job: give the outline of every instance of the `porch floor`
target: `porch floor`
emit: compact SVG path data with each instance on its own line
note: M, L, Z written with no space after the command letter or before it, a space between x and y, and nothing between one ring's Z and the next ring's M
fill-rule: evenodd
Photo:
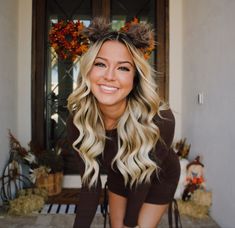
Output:
M73 223L75 218L75 214L43 214L35 213L31 215L27 216L8 216L0 205L0 228L66 228L72 228ZM79 194L79 189L63 189L60 195L49 197L47 203L52 204L78 204ZM209 217L204 219L194 219L190 217L181 215L182 228L220 228L213 219ZM98 210L91 226L91 228L104 228L104 219L101 213ZM168 228L168 218L166 213L162 219L160 224L157 228ZM103 199L103 194L102 194L100 199L101 203ZM106 228L110 228L107 221Z
M16 217L5 215L0 215L0 228L72 228L73 223L75 216L74 214L67 215L63 215L59 214L49 215L34 214L29 216L22 216ZM193 219L185 216L181 216L182 226L184 228L220 228L211 218L201 219ZM103 228L104 220L102 214L97 214L94 219L91 228ZM160 225L159 224L158 228L168 228L167 215L164 215ZM106 228L109 228L109 225L107 224Z

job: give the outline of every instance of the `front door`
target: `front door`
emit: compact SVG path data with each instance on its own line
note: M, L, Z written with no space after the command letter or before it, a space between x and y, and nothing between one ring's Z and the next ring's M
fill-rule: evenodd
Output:
M68 96L76 86L76 81L79 69L78 64L79 58L73 61L66 59L62 61L50 46L48 39L48 35L52 25L60 20L70 20L74 21L79 20L83 21L85 25L89 25L91 19L95 16L103 16L109 19L112 23L113 28L117 29L121 27L126 21L136 17L143 21L147 21L152 24L155 29L156 35L157 47L151 56L150 61L155 64L158 75L156 79L159 85L159 89L161 97L167 99L168 95L167 83L168 79L167 68L167 36L168 38L167 21L168 0L77 0L33 0L33 44L32 67L32 142L44 149L49 149L53 147L60 141L66 138L66 120L68 116L68 111L66 107ZM64 174L75 174L79 172L74 162L73 153L65 148L64 152L65 164Z

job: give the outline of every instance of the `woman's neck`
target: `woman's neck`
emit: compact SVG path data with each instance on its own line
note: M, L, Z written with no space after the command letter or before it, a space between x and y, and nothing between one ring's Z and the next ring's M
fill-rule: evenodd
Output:
M126 102L119 106L109 106L100 104L99 107L101 111L105 127L106 130L111 130L117 127L117 123L119 119L123 114L125 110L126 106Z

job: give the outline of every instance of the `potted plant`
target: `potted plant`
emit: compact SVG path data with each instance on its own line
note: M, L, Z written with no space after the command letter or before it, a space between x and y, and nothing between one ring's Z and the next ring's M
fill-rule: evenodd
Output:
M40 149L36 147L31 145L30 148L31 148L28 154L25 158L29 163L30 165L30 176L32 181L35 182L36 186L40 188L45 188L47 191L49 196L54 195L56 195L60 193L62 188L63 172L63 159L61 155L61 148L57 147L50 150L40 150Z
M62 150L60 146L56 146L56 147L49 150L43 150L38 146L31 143L29 145L29 149L27 150L21 146L18 140L9 132L10 137L10 141L15 145L16 145L14 149L18 154L21 158L24 163L29 167L29 176L31 180L37 187L41 188L45 188L47 191L49 196L55 195L60 193L62 188L63 172L63 158L61 154ZM21 152L24 151L24 153Z

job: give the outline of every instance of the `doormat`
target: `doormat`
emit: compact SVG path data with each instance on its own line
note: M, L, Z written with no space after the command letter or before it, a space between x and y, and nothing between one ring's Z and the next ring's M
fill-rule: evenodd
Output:
M45 204L43 208L38 212L41 214L76 214L77 206L78 205L72 204ZM101 206L100 205L97 209L96 214L102 214L103 211Z
M38 212L41 214L75 214L77 209L77 205L73 204L45 204L43 208Z

